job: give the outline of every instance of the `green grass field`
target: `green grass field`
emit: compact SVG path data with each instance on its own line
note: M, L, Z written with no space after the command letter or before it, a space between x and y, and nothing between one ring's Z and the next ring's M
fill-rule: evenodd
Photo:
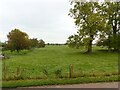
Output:
M29 51L22 51L21 53L17 54L15 52L11 53L8 51L3 52L9 56L10 56L10 59L6 59L2 61L3 73L2 72L3 83L3 87L11 87L24 86L26 85L20 84L13 84L14 81L17 81L15 79L20 82L21 79L21 82L26 81L29 79L32 80L37 79L35 80L41 79L41 81L38 83L27 84L26 86L32 85L41 85L40 82L42 83L42 81L46 80L49 82L51 82L48 80L55 80L57 78L58 79L63 79L63 82L69 79L69 65L72 64L73 66L74 75L72 76L74 77L73 79L77 80L76 82L73 80L69 81L69 83L77 83L77 81L82 82L90 82L86 79L84 78L92 77L99 78L95 80L93 78L93 83L94 81L96 82L101 80L104 81L116 81L118 78L115 77L118 75L118 54L114 52L109 53L105 51L98 51L102 49L97 47L92 48L94 49L92 54L84 54L84 49L79 49L69 48L66 46L47 46L44 48L39 48ZM86 80L80 81L79 81L79 78L83 78ZM106 80L104 77L113 77ZM60 76L57 74L61 74L62 75L58 78L57 75ZM63 83L59 83L59 80L56 83L60 84L64 84ZM6 68L6 71L4 71L4 68ZM44 85L46 85L46 83L41 84ZM51 84L55 84L55 82L54 83L50 83ZM6 77L6 80L3 78ZM89 80L92 82L92 79ZM57 72L57 73L54 72L58 71ZM5 67L4 65L5 63Z

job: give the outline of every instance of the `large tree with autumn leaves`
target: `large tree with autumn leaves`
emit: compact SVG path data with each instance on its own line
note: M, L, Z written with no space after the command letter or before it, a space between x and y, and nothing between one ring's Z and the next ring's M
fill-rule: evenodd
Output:
M8 38L8 44L7 44L9 49L12 51L16 51L15 50L18 52L21 50L25 49L29 49L30 45L30 42L29 37L26 33L19 30L19 29L15 29L10 32L9 33L7 36Z

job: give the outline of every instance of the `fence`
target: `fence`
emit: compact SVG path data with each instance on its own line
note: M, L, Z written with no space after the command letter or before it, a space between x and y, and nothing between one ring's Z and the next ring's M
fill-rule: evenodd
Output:
M54 71L54 76L55 74L56 78L70 78L85 77L92 77L105 76L118 75L118 73L117 72L109 73L89 73L89 74L77 72L74 71L74 67L73 64L70 64L68 68L69 68L69 72L65 74L62 74L62 69L58 69ZM27 76L29 77L25 77L21 74L25 73L24 68L18 67L16 67L15 72L13 77L9 77L11 76L8 74L11 74L7 72L9 68L7 66L5 62L3 64L2 79L3 80L13 80L28 79L45 79L50 77L48 77L48 73L47 69L44 69L43 72L45 76L43 77L33 77Z

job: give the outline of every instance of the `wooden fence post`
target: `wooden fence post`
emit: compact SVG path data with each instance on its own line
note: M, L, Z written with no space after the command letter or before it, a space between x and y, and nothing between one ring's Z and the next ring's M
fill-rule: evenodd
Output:
M73 78L73 66L74 65L70 64L69 69L69 77L72 78Z

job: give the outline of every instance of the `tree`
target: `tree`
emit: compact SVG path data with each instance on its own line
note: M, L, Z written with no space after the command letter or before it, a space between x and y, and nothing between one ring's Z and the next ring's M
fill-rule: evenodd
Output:
M17 50L18 53L19 51L25 49L29 49L30 45L30 41L28 35L24 32L23 32L18 29L15 29L10 32L9 33L7 36L8 38L8 45L10 50L13 51Z
M103 38L105 39L102 38L97 41L97 46L107 46L108 47L108 51L111 51L113 49L115 51L119 51L120 49L120 33L118 33L114 39L114 36L109 36L109 38ZM116 39L115 40L115 38L116 38Z
M40 48L41 47L45 47L45 43L42 39L38 41L38 47Z
M70 36L69 37L67 41L68 46L73 48L74 47L78 49L80 46L83 46L83 42L79 40L82 39L77 35L72 35Z
M104 42L102 41L104 43L104 46L106 44L106 46L108 46L108 51L110 51L112 48L114 48L114 50L118 50L120 48L118 47L118 43L120 43L118 37L119 38L119 32L120 30L119 29L120 28L120 11L119 10L120 10L120 3L119 2L106 2L102 4L100 8L101 9L104 16L106 16L105 20L106 19L106 22L111 28L108 29L106 28L106 30L102 33L102 35L101 35L102 37L99 37L103 39L104 38ZM100 43L101 39L99 40L99 43ZM105 42L107 41L107 43L104 43ZM103 36L105 36L103 37ZM106 39L106 40L105 40ZM101 44L102 45L102 44Z
M34 39L30 39L31 43L31 47L38 47L38 42L37 38L32 38Z
M118 38L119 34L118 36L119 32L120 24L120 11L119 13L120 7L120 3L118 2L110 2L112 3L108 2L107 3L106 12L108 16L108 24L112 26L112 27L108 35L108 39L110 44L107 46L110 48L108 48L110 52L111 47L112 49L113 47L115 51L116 50L118 49L117 43L120 43L120 42L117 41L119 41Z
M78 46L79 48L82 42L83 44L87 49L87 53L91 53L92 51L92 43L94 39L98 36L98 33L104 31L102 30L106 30L104 29L109 26L106 25L106 22L104 18L106 17L102 15L101 14L101 10L99 8L100 6L101 5L96 2L74 2L74 7L70 9L70 13L69 14L75 21L75 25L77 26L78 30L77 34L70 36L68 39L69 44L73 43L74 44L72 45L76 47L77 44L77 48Z
M9 47L6 40L5 42L3 42L1 43L2 49L2 51L7 50L9 50Z

